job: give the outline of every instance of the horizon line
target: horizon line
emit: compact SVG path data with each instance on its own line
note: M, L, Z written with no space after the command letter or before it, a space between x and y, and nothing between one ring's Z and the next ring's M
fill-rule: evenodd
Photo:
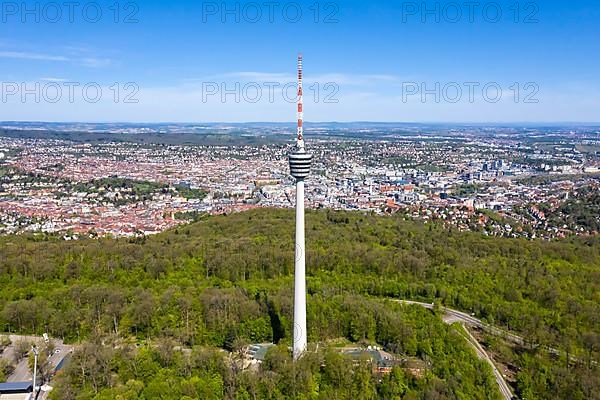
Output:
M416 124L423 125L427 124L440 125L523 125L573 125L600 126L600 121L596 122L588 121L490 121L481 122L471 121L459 121L455 122L449 121L388 121L366 120L356 120L354 121L305 121L305 124ZM146 121L141 122L137 121L69 121L28 120L27 120L1 120L0 124L14 123L19 124L33 123L44 124L138 124L154 125L165 124L189 125L196 124L233 124L237 125L260 124L284 124L295 125L296 121L195 121L160 121L156 122Z

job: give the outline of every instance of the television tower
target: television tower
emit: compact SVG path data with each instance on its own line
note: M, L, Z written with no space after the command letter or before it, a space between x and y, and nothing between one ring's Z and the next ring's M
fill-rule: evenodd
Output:
M296 147L289 155L290 173L296 180L296 228L294 302L293 356L296 361L306 350L307 346L306 305L305 236L304 222L305 218L304 213L304 180L309 175L312 161L312 155L305 150L303 131L303 116L302 55L298 55L298 91L297 118L298 122Z

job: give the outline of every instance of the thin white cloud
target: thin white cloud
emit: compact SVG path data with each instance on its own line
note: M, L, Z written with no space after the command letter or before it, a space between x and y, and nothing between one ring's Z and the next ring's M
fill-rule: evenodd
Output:
M245 71L243 72L236 72L221 74L207 76L203 78L190 78L182 79L181 82L186 86L199 86L200 84L211 83L223 83L227 82L231 83L235 82L246 83L275 83L281 85L285 85L289 83L294 83L297 78L293 75L278 73L252 72Z
M69 45L65 46L60 47L65 50L68 53L76 55L93 53L93 49L89 47L83 46L82 46Z
M110 88L102 87L103 97L99 103L91 103L84 100L81 91L77 90L74 103L70 103L67 94L57 103L42 101L36 104L30 96L25 104L18 95L9 97L9 101L0 108L0 120L37 120L66 121L70 120L89 121L167 122L174 121L219 121L232 122L255 121L292 121L295 117L295 104L283 99L281 91L276 91L273 103L264 90L261 101L256 103L246 100L242 94L237 102L235 96L229 95L224 100L220 93L208 96L200 90L182 90L181 86L163 88L141 87L135 98L140 100L135 104L120 102L115 103ZM596 119L599 98L593 94L583 99L579 91L550 93L540 91L540 104L527 104L504 101L491 104L479 97L473 104L467 99L457 103L437 102L430 98L424 104L419 96L413 96L407 101L397 94L391 96L370 90L362 90L351 93L342 90L336 97L340 102L333 104L314 100L313 96L306 96L305 103L308 121L355 121L360 120L383 121L468 122L562 121L588 121Z
M222 77L238 79L246 81L259 82L274 82L284 84L295 81L296 77L294 75L282 73L256 72L252 71L244 71L240 72L236 72L225 74Z
M312 82L334 82L339 84L356 85L361 85L376 82L391 82L400 80L398 76L379 74L356 74L334 73L328 73L324 74L318 74L307 78L306 80ZM293 82L297 79L295 75L280 73L248 72L235 72L223 75L224 76L263 82L271 81L276 82Z
M272 79L270 78L277 79L294 77L290 74L280 73L259 72L251 71L245 71L243 72L236 72L225 74L225 76L238 77L248 78L265 79Z
M364 75L365 78L368 79L384 81L398 81L400 78L398 76L382 74L373 74L371 75Z
M324 74L319 74L306 77L305 82L309 84L312 83L335 83L339 85L350 86L362 86L376 84L387 84L401 82L401 78L398 76L382 74L356 74L334 73L328 73ZM273 82L281 84L296 83L297 76L291 74L267 72L247 71L238 71L217 75L209 76L205 78L193 78L182 80L186 83L197 83L236 80L246 82Z
M86 67L95 68L107 67L112 64L111 60L106 58L86 57L82 58L53 55L32 52L10 51L0 51L0 58L10 59L31 60L47 61L66 62L71 62L79 64Z
M69 61L69 58L62 56L56 56L44 54L26 52L8 51L0 51L0 58L23 59L33 60L54 61Z
M68 79L52 77L44 77L40 78L41 81L52 82L67 82L68 80Z
M89 58L85 58L80 61L82 65L89 67L96 68L106 67L110 65L111 65L112 61L109 59L96 58L92 57L87 57Z

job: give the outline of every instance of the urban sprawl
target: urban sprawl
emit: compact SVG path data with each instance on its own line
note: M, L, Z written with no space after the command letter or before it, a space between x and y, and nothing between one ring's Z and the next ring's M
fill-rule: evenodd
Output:
M428 223L435 220L456 229L479 231L485 235L550 239L564 236L597 234L599 224L600 141L597 131L583 135L570 131L549 137L535 134L510 136L454 132L445 135L380 137L364 129L359 136L352 137L313 135L308 132L310 150L314 155L313 171L306 185L307 207L394 214ZM20 137L0 137L0 234L42 232L74 240L82 235L123 237L154 234L211 214L238 212L258 207L293 207L295 200L287 159L291 145L284 142L220 145L157 144L115 141L84 142L41 137L34 138Z

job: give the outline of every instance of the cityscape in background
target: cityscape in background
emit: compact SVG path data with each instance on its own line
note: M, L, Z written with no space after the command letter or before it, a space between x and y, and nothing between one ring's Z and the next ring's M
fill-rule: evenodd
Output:
M7 123L0 127L0 232L4 234L40 232L59 235L67 239L103 236L126 237L154 234L211 214L226 214L262 207L293 208L295 200L287 159L294 127L276 123L232 124L91 124ZM600 230L599 192L600 174L600 126L467 125L368 123L322 123L306 125L314 157L313 172L307 181L306 204L309 209L356 210L381 214L402 214L404 218L426 222L437 220L456 229L478 231L485 235L549 239L574 235L594 235Z

